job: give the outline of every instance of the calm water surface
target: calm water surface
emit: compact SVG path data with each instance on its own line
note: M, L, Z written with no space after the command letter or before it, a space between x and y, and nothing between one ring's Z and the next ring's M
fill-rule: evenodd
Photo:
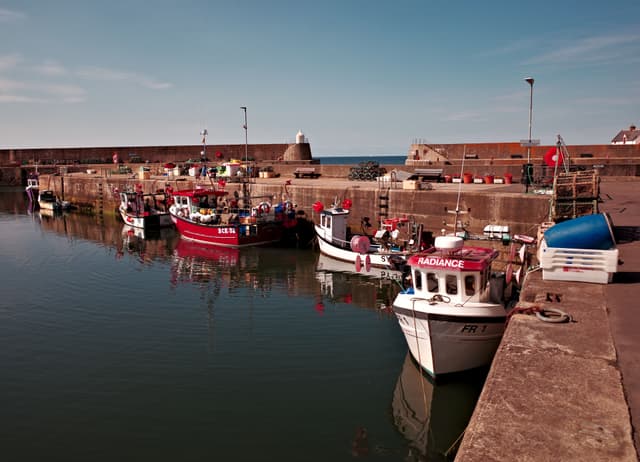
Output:
M3 461L171 460L175 461L228 460L337 461L365 457L374 460L445 460L443 454L465 428L485 375L464 376L435 385L423 377L407 354L405 341L394 317L384 307L389 305L398 289L394 282L366 278L359 275L317 269L318 254L313 250L263 248L239 251L193 246L169 230L143 239L128 231L114 217L94 217L74 213L53 217L30 211L23 190L0 190L0 278L3 287L0 302L0 445Z

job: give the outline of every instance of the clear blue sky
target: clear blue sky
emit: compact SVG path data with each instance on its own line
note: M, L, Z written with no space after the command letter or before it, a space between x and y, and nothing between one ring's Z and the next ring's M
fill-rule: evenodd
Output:
M560 133L567 144L608 144L619 130L640 122L640 1L455 1L318 1L108 0L0 0L0 147L97 146L199 144L201 129L208 128L208 144L244 144L242 106L247 106L249 143L291 143L299 129L309 138L314 156L348 154L405 154L414 138L436 143L515 141L528 138L530 86L522 79L534 76L532 138L551 145Z

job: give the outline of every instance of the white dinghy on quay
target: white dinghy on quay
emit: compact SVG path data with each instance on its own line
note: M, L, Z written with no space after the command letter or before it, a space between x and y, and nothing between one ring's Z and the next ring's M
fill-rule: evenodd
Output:
M466 246L462 238L455 236L437 236L433 247L410 257L408 261L411 271L411 287L398 294L393 304L393 308L406 339L411 355L426 372L432 376L469 370L490 364L504 332L506 319L505 284L505 274L492 272L491 265L498 255L498 251L491 248Z

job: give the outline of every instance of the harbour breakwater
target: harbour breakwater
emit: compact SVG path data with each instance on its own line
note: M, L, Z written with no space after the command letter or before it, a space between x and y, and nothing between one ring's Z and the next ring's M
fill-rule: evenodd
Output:
M291 199L308 215L313 215L313 204L320 202L327 207L335 202L350 199L353 205L349 225L354 232L360 232L366 216L371 223L378 223L383 217L409 216L435 234L444 229L450 231L455 217L451 212L457 208L463 212L458 219L470 233L481 234L486 224L509 224L512 233L529 234L548 217L550 203L548 195L524 194L521 184L478 184L432 183L430 189L403 189L402 181L383 185L377 181L350 181L344 178L328 177L323 173L318 179L294 178L293 174L282 174L277 177L251 179L251 196L272 196L277 200L285 196ZM59 197L81 208L97 213L113 214L119 203L118 191L135 190L138 184L146 192L154 192L169 186L174 190L189 189L197 185L206 186L215 185L210 179L204 180L189 176L149 175L149 179L140 179L138 175L108 174L96 170L94 174L82 173L40 175L40 188L53 190ZM231 195L236 191L241 194L241 183L227 182L225 188Z

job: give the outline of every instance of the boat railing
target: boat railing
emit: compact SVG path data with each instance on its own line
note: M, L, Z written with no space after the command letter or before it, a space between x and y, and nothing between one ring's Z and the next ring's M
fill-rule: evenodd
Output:
M345 249L350 249L350 242L334 237L331 238L331 243L336 246Z

